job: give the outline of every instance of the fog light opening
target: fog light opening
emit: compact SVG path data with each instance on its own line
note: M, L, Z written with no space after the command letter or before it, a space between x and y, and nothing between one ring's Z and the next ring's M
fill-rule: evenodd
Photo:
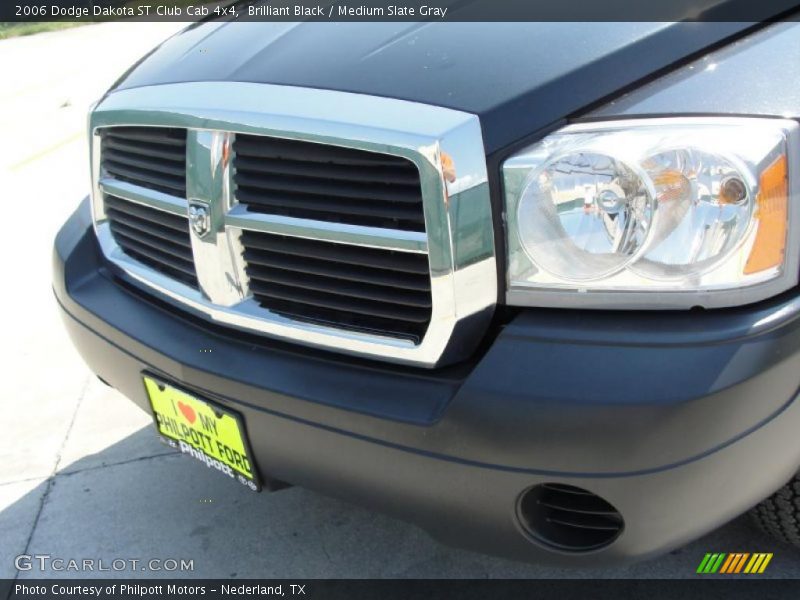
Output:
M543 544L565 552L587 552L600 549L609 545L618 538L624 527L624 521L619 511L606 500L587 490L573 486L557 483L546 483L531 487L520 496L517 508L517 516L524 531L537 541Z

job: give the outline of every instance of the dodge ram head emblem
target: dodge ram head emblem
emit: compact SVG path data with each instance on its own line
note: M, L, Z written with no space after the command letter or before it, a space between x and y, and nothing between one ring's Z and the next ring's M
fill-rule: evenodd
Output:
M208 233L210 229L210 215L207 207L201 204L196 204L194 203L189 205L188 217L192 229L198 237L202 237Z

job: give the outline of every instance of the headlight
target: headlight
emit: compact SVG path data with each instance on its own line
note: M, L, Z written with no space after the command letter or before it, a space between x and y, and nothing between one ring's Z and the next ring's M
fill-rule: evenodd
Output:
M506 161L503 167L508 251L508 299L511 304L561 307L676 308L731 306L763 299L797 284L800 265L800 209L797 205L798 124L792 121L748 118L668 118L571 125L549 136Z

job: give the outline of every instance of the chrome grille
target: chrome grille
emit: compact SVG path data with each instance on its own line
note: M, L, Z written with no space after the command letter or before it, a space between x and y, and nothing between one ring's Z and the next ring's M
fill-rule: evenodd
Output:
M102 168L115 179L138 185L150 189L181 197L186 196L186 130L174 128L144 127L116 127L102 130Z
M234 143L236 199L250 211L333 222L423 232L425 228L419 172L414 163L401 157L330 145L248 135L237 135Z
M94 222L100 246L117 274L188 310L227 326L339 352L431 368L464 358L477 346L491 317L497 295L492 220L480 127L477 117L449 109L346 93L246 83L207 82L163 85L115 91L103 99L90 116Z
M250 290L261 306L291 317L355 330L409 338L417 342L422 339L431 317L430 277L427 256L379 249L370 249L255 232L244 232L242 236Z

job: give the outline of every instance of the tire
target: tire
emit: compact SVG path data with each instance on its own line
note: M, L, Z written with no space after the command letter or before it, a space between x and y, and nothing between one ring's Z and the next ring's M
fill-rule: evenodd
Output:
M761 530L774 538L794 546L800 548L800 475L794 478L782 488L752 509L750 513L756 524Z

